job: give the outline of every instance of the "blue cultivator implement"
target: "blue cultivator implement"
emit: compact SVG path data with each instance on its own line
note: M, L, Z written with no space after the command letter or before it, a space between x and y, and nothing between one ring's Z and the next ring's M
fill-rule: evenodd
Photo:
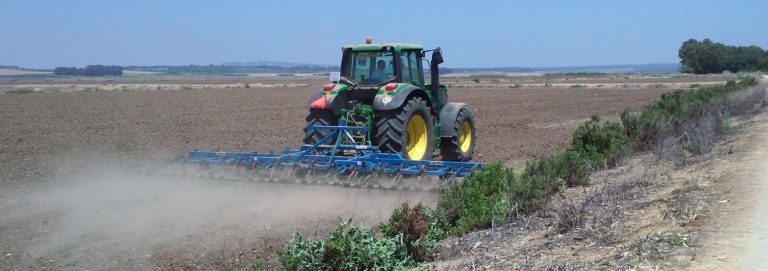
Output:
M158 169L153 174L220 179L229 179L277 183L319 184L337 186L378 189L428 191L440 190L457 177L463 177L484 166L480 163L419 160L404 159L400 154L379 152L378 147L367 144L358 144L355 139L355 133L368 133L371 127L357 126L346 126L342 119L339 126L310 126L306 129L330 131L326 136L314 144L304 144L298 149L287 149L279 153L239 152L193 151L182 157L175 164L185 165L187 169L170 171L166 168ZM437 185L425 183L432 175Z

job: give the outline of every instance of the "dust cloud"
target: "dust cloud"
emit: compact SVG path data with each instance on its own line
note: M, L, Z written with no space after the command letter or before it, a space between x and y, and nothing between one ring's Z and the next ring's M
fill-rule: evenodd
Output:
M0 196L0 237L14 244L12 250L17 260L15 264L31 267L90 269L147 269L164 260L157 257L205 257L209 254L227 250L227 246L259 250L258 246L269 246L271 251L284 245L292 232L315 232L319 236L342 219L371 226L387 218L393 209L403 201L434 203L437 195L426 193L410 193L315 186L266 184L247 182L156 177L136 174L116 166L95 166L60 176L49 182L21 192ZM270 244L254 244L257 238L275 236Z

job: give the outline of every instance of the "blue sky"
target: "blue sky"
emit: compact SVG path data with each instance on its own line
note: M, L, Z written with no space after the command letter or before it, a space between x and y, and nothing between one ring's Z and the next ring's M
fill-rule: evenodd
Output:
M678 61L677 50L684 40L709 38L727 44L768 46L768 1L466 1L138 1L68 1L0 0L0 64L36 68L50 68L58 66L83 66L88 64L155 65L219 64L223 62L264 60L338 65L342 45L363 42L366 36L372 36L375 42L411 42L429 47L442 46L447 67L558 66L615 64L669 63Z

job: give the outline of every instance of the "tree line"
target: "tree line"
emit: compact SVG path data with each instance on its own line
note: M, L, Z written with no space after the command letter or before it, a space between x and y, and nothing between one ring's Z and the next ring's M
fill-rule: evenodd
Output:
M758 46L734 46L716 42L706 39L699 41L693 39L689 39L683 43L679 51L679 55L682 65L681 72L688 73L704 74L713 73L720 73L724 71L736 72L745 71L757 71L759 70L768 71L768 51Z
M65 75L88 76L119 76L123 75L123 67L114 65L89 65L84 68L68 67L58 67L53 70L56 75Z

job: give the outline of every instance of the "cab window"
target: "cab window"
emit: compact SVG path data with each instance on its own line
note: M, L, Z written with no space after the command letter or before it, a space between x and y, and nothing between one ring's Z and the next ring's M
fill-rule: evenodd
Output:
M423 85L423 77L421 71L421 64L418 60L417 52L413 51L402 51L400 55L401 64L402 70L403 83L408 83L421 86Z
M378 85L388 81L394 77L393 60L393 52L384 50L382 51L357 51L350 54L349 57L347 73L344 77L351 79L356 82L363 85Z

